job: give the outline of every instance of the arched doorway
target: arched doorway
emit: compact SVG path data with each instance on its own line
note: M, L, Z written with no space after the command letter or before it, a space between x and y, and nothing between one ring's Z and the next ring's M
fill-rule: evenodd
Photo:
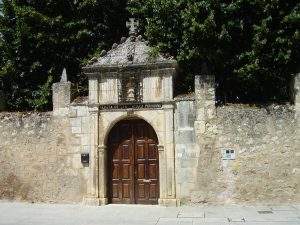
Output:
M107 178L107 194L109 203L122 204L157 204L159 196L159 165L158 142L157 136L152 126L143 120L139 119L132 119L128 120L122 120L115 125L109 133L107 146L108 148Z

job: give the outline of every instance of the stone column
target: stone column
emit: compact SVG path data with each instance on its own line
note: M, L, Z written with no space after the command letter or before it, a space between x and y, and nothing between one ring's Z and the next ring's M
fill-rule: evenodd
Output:
M98 130L99 124L98 126L99 120L99 111L98 107L91 107L89 108L90 120L90 131L91 131L90 135L91 145L90 160L90 164L88 177L87 188L87 194L84 199L84 203L88 205L100 205L99 192L99 155L98 150L99 128Z
M107 150L106 146L99 146L98 149L99 159L98 163L99 173L99 197L100 203L101 205L105 205L108 204L107 191L107 179L106 175L107 169L106 165L107 159Z
M52 94L53 104L53 115L56 116L67 116L69 111L69 108L71 100L71 96L70 92L71 86L71 82L66 81L63 80L61 81L52 85L52 90L53 96Z
M159 160L160 164L159 171L160 189L160 199L165 199L166 197L166 181L165 183L166 177L166 158L165 154L164 147L163 145L159 145L158 148L159 156ZM163 204L161 203L159 202L159 204Z
M160 155L160 160L163 160L160 164L163 168L160 169L160 182L163 182L160 187L161 187L159 203L160 205L171 206L176 206L178 202L176 198L175 167L175 157L174 134L174 105L164 105L164 118L165 122L164 147L161 146L159 149Z

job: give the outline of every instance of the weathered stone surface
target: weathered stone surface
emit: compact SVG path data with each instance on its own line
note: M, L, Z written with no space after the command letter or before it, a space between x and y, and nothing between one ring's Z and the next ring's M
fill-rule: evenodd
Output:
M68 119L66 118L55 119L51 113L0 113L0 198L42 202L81 202L86 186L84 179L84 169L81 165L75 167L73 161L76 158L80 165L80 154L71 148L71 144L72 136Z
M296 124L294 107L289 105L281 106L274 105L265 108L261 108L241 106L230 106L218 108L218 136L217 149L227 148L236 150L237 159L222 165L222 173L226 173L225 180L225 192L227 195L227 200L231 200L237 202L241 201L262 202L295 202L300 200L299 191L299 180L294 172L298 167L299 158L296 157L296 151L298 151L300 146L296 144Z
M195 173L196 173L194 190L190 197L191 202L195 203L212 202L281 202L298 202L300 197L299 192L299 174L297 175L299 167L299 158L296 154L299 150L299 146L296 141L298 137L297 133L295 111L295 107L291 105L284 105L282 106L274 105L264 108L252 107L244 105L231 105L217 108L217 115L213 130L216 132L215 140L204 135L197 136L197 140L199 144L199 152L198 163ZM222 152L225 149L233 149L236 153L236 160L222 160Z
M273 202L277 203L284 202L298 202L300 198L299 187L300 178L299 173L300 162L299 127L299 119L296 113L297 105L273 105L265 107L255 107L244 105L232 105L214 108L214 96L211 90L213 82L211 82L209 77L199 77L196 80L195 101L189 100L184 100L177 102L175 113L175 130L176 174L177 194L182 203L202 203L247 202ZM235 160L223 160L223 152L229 149L235 151Z

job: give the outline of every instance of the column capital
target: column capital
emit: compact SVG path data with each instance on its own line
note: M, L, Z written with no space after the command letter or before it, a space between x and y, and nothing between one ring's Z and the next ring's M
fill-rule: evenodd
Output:
M156 146L158 147L158 151L160 152L164 152L164 147L165 146L161 145Z
M95 116L99 114L99 108L94 106L92 107L90 107L88 108L89 112L90 115Z
M106 146L102 145L100 146L99 144L98 149L99 154L104 154L106 152L107 148Z

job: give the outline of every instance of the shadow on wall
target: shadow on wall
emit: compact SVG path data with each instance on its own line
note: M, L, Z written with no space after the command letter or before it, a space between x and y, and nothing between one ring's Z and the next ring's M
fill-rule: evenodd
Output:
M17 176L11 173L6 177L1 180L0 181L0 199L14 200L18 199L19 200L28 200L28 198L27 198L30 188L28 185L24 184L19 180Z

